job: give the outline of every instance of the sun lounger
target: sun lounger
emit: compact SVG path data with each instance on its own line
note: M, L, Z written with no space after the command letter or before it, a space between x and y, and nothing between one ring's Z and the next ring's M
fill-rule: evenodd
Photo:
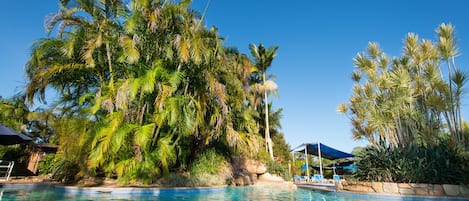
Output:
M8 181L10 177L12 170L14 166L14 161L4 161L0 160L0 180Z
M324 178L322 175L316 174L314 175L313 175L311 180L313 181L311 182L317 182L315 183L321 182L325 179Z
M340 182L341 180L339 175L333 175L333 180L336 182Z

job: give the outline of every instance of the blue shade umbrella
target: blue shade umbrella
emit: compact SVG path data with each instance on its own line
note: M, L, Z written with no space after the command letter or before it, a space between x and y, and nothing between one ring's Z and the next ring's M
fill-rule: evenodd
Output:
M306 143L299 146L291 150L292 151L296 150L299 148L304 147L304 149L297 152L301 152L305 154L305 155L309 154L317 156L319 156L320 173L321 177L323 175L322 166L322 157L325 158L332 160L343 158L348 158L355 157L353 156L355 155L344 152L341 151L325 145L318 142L319 143ZM306 156L306 165L306 170L308 170L308 159Z
M0 145L7 145L20 144L27 143L33 141L33 139L8 127L0 123Z
M307 164L303 164L300 169L302 172L306 170L307 170Z

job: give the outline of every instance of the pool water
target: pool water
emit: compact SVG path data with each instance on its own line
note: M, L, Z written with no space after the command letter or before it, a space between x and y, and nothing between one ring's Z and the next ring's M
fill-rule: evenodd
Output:
M65 188L58 187L38 188L0 188L0 200L25 200L46 201L61 200L61 201L110 200L181 200L193 201L200 200L230 200L234 201L257 200L263 200L267 201L274 200L300 200L323 201L355 201L364 200L369 201L373 200L406 201L425 201L450 200L452 201L465 199L447 198L423 198L411 197L383 196L337 193L331 192L313 191L304 189L292 190L281 189L273 187L265 187L250 186L246 187L234 187L193 190L195 189L183 190L146 190L144 189L136 191L114 191L110 192L102 191L89 191L77 190L71 191Z

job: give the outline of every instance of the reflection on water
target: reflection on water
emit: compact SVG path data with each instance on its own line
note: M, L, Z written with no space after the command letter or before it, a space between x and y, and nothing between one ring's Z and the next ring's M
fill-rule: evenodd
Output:
M379 196L347 194L328 192L318 192L302 189L294 190L290 190L273 187L248 186L250 187L230 187L221 189L197 191L191 190L161 190L157 193L153 193L149 191L144 191L140 194L130 193L90 193L85 191L81 191L76 193L65 193L63 189L59 188L33 189L0 189L0 200L33 200L42 201L63 200L63 201L88 200L166 200L170 201L175 200L199 201L206 200L222 200L243 201L247 200L264 201L276 200L287 201L301 200L322 201L354 201L365 200L369 201L373 200L404 201L422 201L427 200L431 201L444 200L442 199L420 198L411 197ZM459 199L445 199L453 201Z

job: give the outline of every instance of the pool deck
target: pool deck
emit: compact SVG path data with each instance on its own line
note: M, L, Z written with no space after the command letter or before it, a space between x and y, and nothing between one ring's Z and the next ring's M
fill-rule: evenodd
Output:
M296 183L297 187L300 188L305 189L322 192L325 193L336 193L360 196L364 198L377 198L377 199L381 196L399 198L405 197L412 198L421 198L423 199L428 198L434 200L439 200L439 199L455 201L464 200L466 201L469 200L467 197L459 197L437 196L430 196L408 195L403 195L383 193L360 192L351 191L343 190L337 190L336 186L333 184L311 183L305 182L301 182L303 183Z
M337 189L335 185L333 184L314 183L296 183L296 186L299 188L307 189L312 190L326 191L331 192L337 192Z

